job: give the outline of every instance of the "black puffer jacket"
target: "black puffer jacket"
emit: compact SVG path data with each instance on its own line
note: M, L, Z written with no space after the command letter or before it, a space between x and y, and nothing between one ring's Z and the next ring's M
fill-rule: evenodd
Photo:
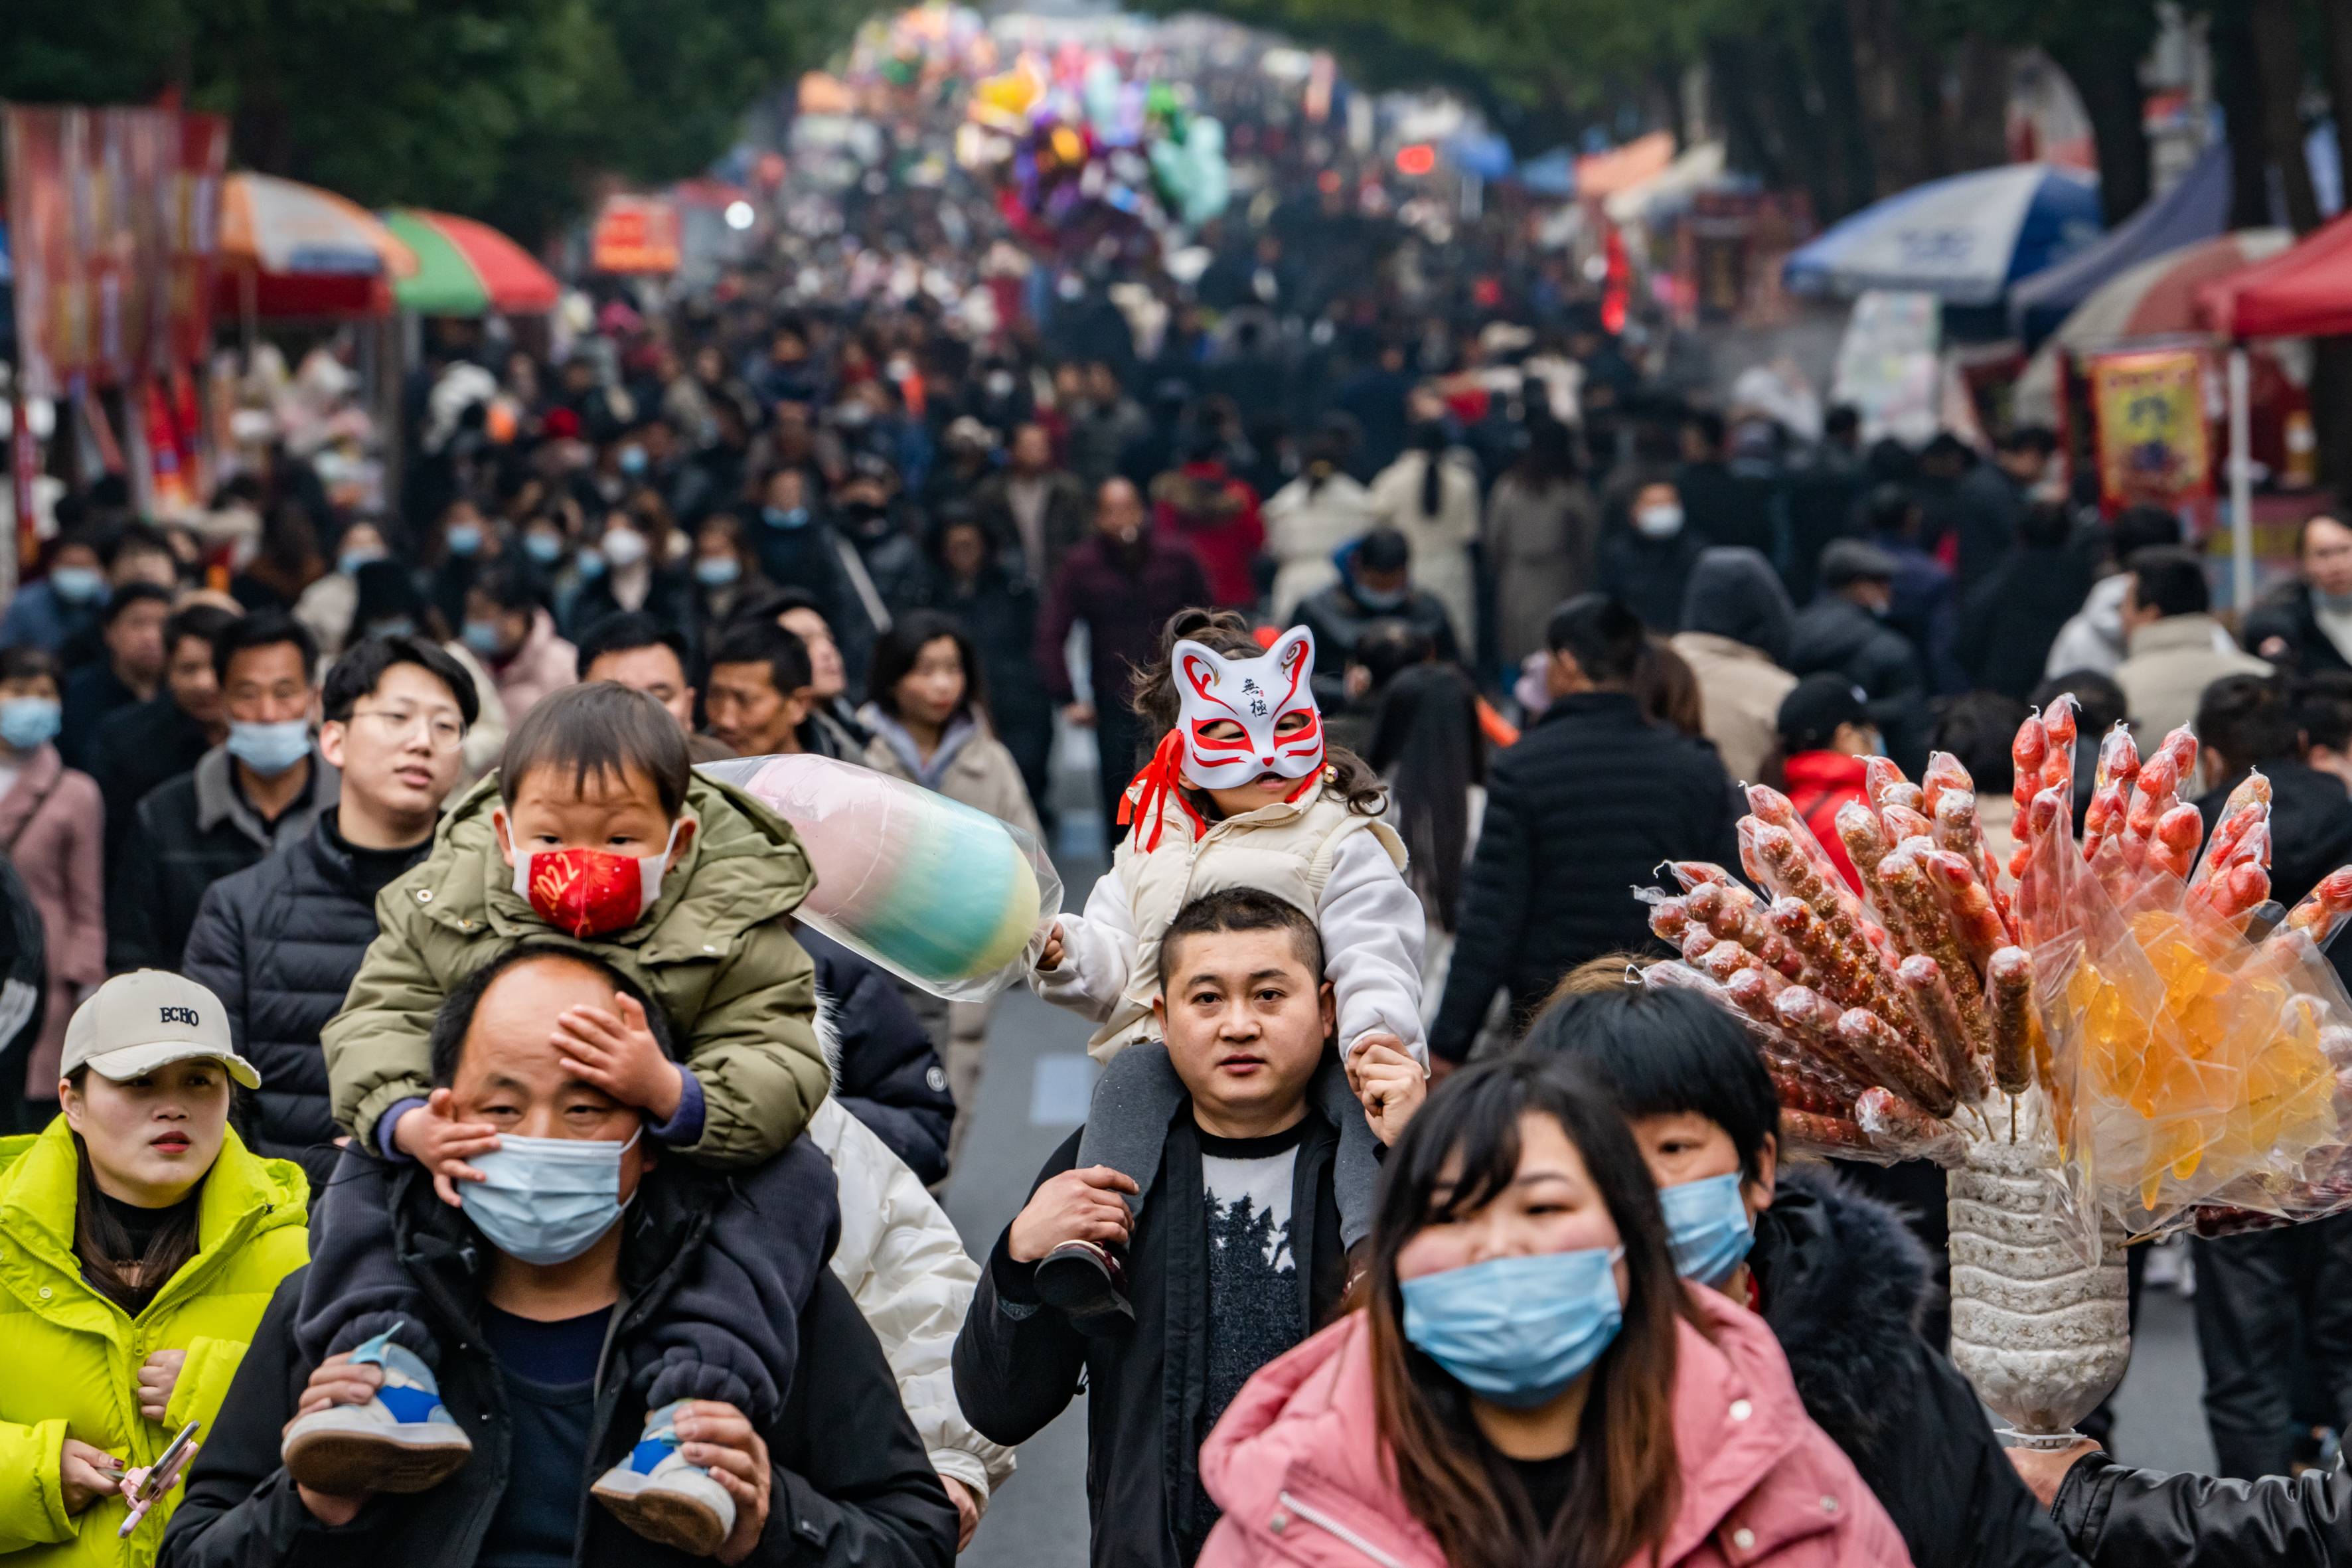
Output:
M1523 1015L1539 1004L1569 968L1602 953L1650 945L1645 907L1629 895L1629 885L1653 883L1662 860L1696 858L1732 864L1736 856L1734 792L1711 745L1645 721L1633 695L1597 691L1564 697L1492 764L1485 818L1463 898L1457 946L1442 1007L1431 1033L1431 1048L1456 1061L1465 1057L1497 987L1508 989L1514 1009Z
M793 933L814 961L821 1005L819 1027L834 1068L835 1100L876 1133L928 1186L947 1174L949 1138L956 1108L930 1039L888 973L804 924Z
M1793 626L1787 668L1799 677L1823 672L1842 675L1863 692L1868 712L1885 741L1889 754L1916 777L1925 764L1929 691L1918 654L1912 643L1861 606L1835 594L1825 594L1799 614Z
M2284 584L2263 598L2247 616L2242 630L2243 646L2257 656L2301 674L2352 671L2352 663L2320 626L2315 611L2310 584L2299 580Z
M1808 1414L1843 1450L1901 1531L1916 1568L2074 1568L2075 1557L2005 1458L1972 1390L1952 1363L1924 1339L1918 1328L1931 1278L1928 1257L1894 1208L1852 1189L1825 1171L1784 1169L1775 1202L1759 1215L1750 1258L1762 1314L1780 1340Z
M2247 1480L2132 1469L2096 1451L2074 1465L2060 1486L2052 1517L2073 1548L2094 1568L2340 1568L2352 1563L2352 1479L2340 1463L2331 1471Z
M251 1143L263 1154L313 1162L320 1172L331 1168L335 1135L320 1030L338 1011L378 928L373 892L356 879L352 853L331 828L329 812L302 838L206 889L188 940L181 970L221 996L236 1047L262 1075ZM428 841L407 858L412 866L430 849Z

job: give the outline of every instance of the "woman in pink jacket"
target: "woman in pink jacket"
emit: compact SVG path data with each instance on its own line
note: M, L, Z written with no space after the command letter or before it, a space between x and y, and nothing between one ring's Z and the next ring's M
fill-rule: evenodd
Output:
M1806 1415L1773 1334L1758 1317L1678 1278L1645 1162L1605 1093L1560 1062L1507 1059L1461 1072L1432 1099L1391 1152L1371 1241L1367 1304L1256 1373L1202 1448L1201 1479L1224 1514L1204 1548L1200 1568L1909 1568L1903 1540L1842 1452Z
M55 1101L62 1040L77 1001L106 978L103 867L104 812L100 791L90 776L64 766L54 742L61 717L60 687L52 656L37 647L20 647L0 652L0 850L13 865L41 918L45 942L47 995L44 1026L27 1065L25 1095L40 1102ZM0 1103L14 1096L0 1091Z

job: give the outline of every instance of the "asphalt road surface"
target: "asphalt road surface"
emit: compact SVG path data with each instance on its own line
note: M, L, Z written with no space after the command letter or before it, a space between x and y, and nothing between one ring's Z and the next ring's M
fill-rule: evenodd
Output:
M1089 1030L1081 1019L1017 989L1001 997L990 1023L987 1062L966 1146L946 1192L946 1207L973 1256L983 1260L1023 1202L1045 1157L1083 1120L1093 1069L1083 1047ZM995 1499L961 1564L966 1568L1085 1568L1088 1541L1085 1486L1085 1397L1081 1394L1060 1417L1019 1451L1020 1471ZM2124 1461L2165 1469L2209 1469L2213 1460L2200 1401L2203 1385L2189 1301L2167 1289L2145 1292L2132 1363L2117 1396L2116 1446ZM1102 868L1092 814L1066 811L1056 855L1066 882L1065 908L1079 907ZM1086 783L1061 795L1074 807L1086 798Z

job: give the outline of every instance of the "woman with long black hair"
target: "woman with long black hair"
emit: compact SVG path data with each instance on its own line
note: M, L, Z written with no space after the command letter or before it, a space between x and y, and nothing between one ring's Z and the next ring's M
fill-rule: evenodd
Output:
M1771 1332L1755 1315L1678 1278L1654 1186L1636 1142L1605 1091L1560 1063L1514 1057L1467 1070L1433 1097L1390 1152L1363 1285L1366 1305L1255 1375L1202 1447L1202 1480L1224 1514L1199 1560L1202 1568L1325 1561L1304 1542L1328 1542L1383 1568L1907 1568L1910 1558L1888 1517L1840 1450L1807 1416Z
M1486 740L1478 721L1476 693L1460 669L1451 665L1426 661L1396 673L1379 700L1367 759L1390 791L1389 820L1403 840L1410 858L1405 877L1422 902L1428 926L1423 970L1424 1016L1433 1011L1451 960L1468 858L1485 809Z

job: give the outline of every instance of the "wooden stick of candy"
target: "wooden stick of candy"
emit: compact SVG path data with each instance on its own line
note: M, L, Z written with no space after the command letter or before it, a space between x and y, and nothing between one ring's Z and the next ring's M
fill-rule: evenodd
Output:
M1985 1071L1969 1047L1950 990L1939 966L1927 955L1916 953L1906 957L1897 967L1897 977L1911 998L1916 1010L1926 1021L1928 1034L1937 1047L1946 1079L1968 1104L1981 1102L1986 1091Z
M1854 1057L1871 1068L1867 1082L1891 1088L1936 1116L1948 1116L1958 1108L1957 1096L1935 1068L1890 1025L1868 1008L1854 1007L1843 1013L1836 1026L1838 1035Z
M1961 1154L1961 1139L1947 1122L1931 1116L1883 1086L1865 1089L1854 1101L1853 1120L1878 1147L1916 1159L1927 1159L1946 1163L1956 1162Z
M2018 1094L2031 1086L2033 1078L2031 1000L2033 969L2031 954L2021 948L2007 945L1992 954L1988 965L1989 1000L1992 1021L1994 1080L2004 1093Z
M1791 1145L1832 1152L1843 1152L1867 1153L1877 1152L1869 1136L1855 1123L1848 1120L1799 1110L1784 1110L1781 1120L1781 1134Z
M1921 809L1929 818L1940 821L1941 802L1955 792L1973 802L1975 788L1971 775L1957 757L1947 752L1935 752L1930 754L1921 783L1924 803Z

